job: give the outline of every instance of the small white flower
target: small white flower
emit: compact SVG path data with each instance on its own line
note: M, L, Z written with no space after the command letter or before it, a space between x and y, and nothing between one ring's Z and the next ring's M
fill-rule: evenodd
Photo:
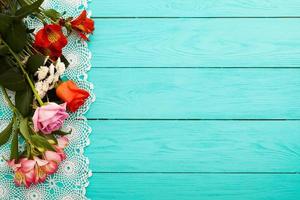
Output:
M50 75L45 81L48 85L52 84L54 79L54 75Z
M53 77L53 82L54 84L58 82L60 77L60 75L59 74L55 74L54 79Z
M54 88L56 83L59 81L60 76L64 73L65 69L65 65L61 60L59 57L57 61L55 64L56 65L52 64L48 67L46 66L41 66L35 74L35 76L38 76L38 81L35 85L36 89L38 93L41 98L44 98L48 91ZM48 58L44 61L46 62Z
M48 85L48 86L53 83L55 72L54 74L55 68L55 67L52 63L49 67L49 74L50 74L46 80L45 79L45 83L49 84Z
M45 66L40 66L42 67L39 67L38 71L34 74L39 77L38 78L39 81L45 79L49 71L49 68Z
M56 67L56 71L58 72L56 72L59 76L63 74L65 70L65 65L62 61L61 63L61 59L59 57L58 59L55 66Z
M53 75L54 75L55 67L52 63L49 67L50 76Z
M35 86L36 90L42 90L43 84L41 81L36 83L35 82Z
M47 92L49 89L49 84L47 82L43 82L42 86L42 90L45 92Z
M44 89L44 85L43 81L38 81L40 82L35 83L35 88L41 98L43 98L46 94L47 91L44 90L45 88Z

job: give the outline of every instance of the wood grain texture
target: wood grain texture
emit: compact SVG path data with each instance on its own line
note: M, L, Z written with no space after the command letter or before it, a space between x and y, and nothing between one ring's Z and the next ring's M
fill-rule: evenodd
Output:
M90 47L93 54L93 67L299 67L300 59L300 49L298 48L300 44L300 20L296 19L133 19L96 19L96 27L99 27L91 39Z
M300 139L299 135L300 125L298 121L227 121L134 121L88 121L93 128L93 132L90 138L92 142L90 147L87 148L86 155L93 161L90 165L93 172L300 172Z
M89 80L94 83L97 100L92 106L87 116L93 131L90 138L92 142L85 152L91 161L91 168L94 172L87 194L90 199L154 200L196 200L292 200L300 198L299 121L294 119L300 119L300 86L299 69L300 57L299 43L300 20L291 16L299 16L300 2L295 0L211 0L183 0L100 0L94 0L91 6L97 29L91 39L90 48L93 53L93 66ZM114 119L138 119L136 120L94 120L103 118ZM287 121L272 121L263 119L290 119ZM211 121L186 119L218 119ZM180 121L171 119L185 119ZM200 17L194 19L188 17Z
M300 10L300 2L296 0L234 0L236 1L228 0L154 0L148 1L150 0L100 0L102 1L95 0L92 5L93 16L96 17L169 17L246 17L250 16L253 17L262 16L266 17L273 16L299 16Z
M300 69L198 69L169 69L94 69L90 74L90 81L94 83L97 100L93 105L87 115L88 118L100 118L161 119L268 119L289 119L300 118L300 81L299 77L300 73Z
M91 178L92 182L87 192L88 197L97 200L121 200L131 200L135 199L142 200L193 200L197 199L206 200L293 200L300 199L300 192L299 188L300 180L300 175L212 175L182 174L93 174L95 175Z

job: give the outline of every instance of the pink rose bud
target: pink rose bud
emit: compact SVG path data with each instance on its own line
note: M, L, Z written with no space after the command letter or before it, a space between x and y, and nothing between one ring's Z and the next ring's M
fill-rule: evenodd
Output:
M45 159L48 161L54 161L59 164L62 160L62 159L59 153L52 151L46 151L44 157L45 155Z
M58 138L57 141L58 144L56 145L61 149L63 149L68 146L69 142L69 139L67 137L63 136L62 136Z
M38 107L35 112L33 117L34 129L36 132L40 131L45 134L50 134L54 131L55 131L59 130L62 126L64 122L64 120L68 118L69 116L67 112L66 111L66 103L59 105L55 103L49 103L41 107Z

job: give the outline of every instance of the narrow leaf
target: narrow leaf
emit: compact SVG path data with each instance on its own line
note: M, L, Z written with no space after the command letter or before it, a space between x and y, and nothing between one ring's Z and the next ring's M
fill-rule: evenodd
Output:
M15 130L13 134L12 142L11 145L11 149L10 160L14 159L17 160L18 160L19 155L18 148L18 130Z
M18 10L17 10L15 15L19 18L23 18L32 13L38 10L43 2L45 0L38 0L33 3L29 5L24 5L23 3L23 6Z
M54 9L46 9L48 10L44 10L43 13L48 17L54 20L58 20L61 16L61 14L57 11Z
M28 118L23 118L22 120L21 118L20 127L20 131L22 135L23 135L25 139L30 140L30 137L28 123Z
M62 56L60 57L62 62L64 63L66 68L68 67L70 63L69 62L64 55L60 55Z
M13 120L8 124L8 125L0 134L0 146L8 142L9 139L12 132Z
M23 7L27 5L29 4L27 3L23 0L17 0L19 4Z
M39 135L33 135L32 137L31 135L31 140L34 145L38 147L45 148L43 149L48 150L55 151L55 150L52 145L48 142L46 138Z
M15 105L16 107L23 116L23 117L27 117L31 112L32 111L33 93L30 87L26 83L26 89L21 91L17 91L15 97Z

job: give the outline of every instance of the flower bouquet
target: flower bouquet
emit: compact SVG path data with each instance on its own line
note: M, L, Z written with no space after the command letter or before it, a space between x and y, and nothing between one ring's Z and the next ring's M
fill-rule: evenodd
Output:
M71 80L63 80L61 78L69 64L62 51L68 42L68 36L75 31L82 40L88 40L88 35L94 31L94 21L88 18L85 10L76 18L71 17L52 9L43 9L41 6L44 0L0 0L0 85L4 96L13 113L11 121L7 126L0 134L0 146L9 142L11 143L10 158L4 158L14 173L14 181L17 186L24 186L29 187L33 184L37 184L45 181L48 176L56 172L60 164L66 157L64 150L68 144L68 135L72 131L63 131L62 127L70 112L76 112L85 102L89 96L88 92L80 88ZM45 25L39 30L28 29L24 21L25 17L32 17ZM25 147L23 151L19 151L18 147L21 140L25 142Z

